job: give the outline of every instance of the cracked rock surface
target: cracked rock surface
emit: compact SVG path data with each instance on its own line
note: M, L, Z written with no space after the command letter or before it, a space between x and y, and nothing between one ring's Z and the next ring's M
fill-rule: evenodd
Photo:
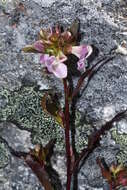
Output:
M11 148L16 151L24 151L28 152L29 147L33 147L32 146L30 138L30 134L29 132L18 129L14 124L4 122L0 124L0 138L2 138L2 140L0 142L0 153L1 153L3 157L3 163L1 162L2 160L0 157L0 161L1 165L0 170L0 190L11 190L16 189L16 190L20 189L37 190L43 190L43 189L39 183L37 178L36 177L32 172L30 168L25 164L23 160L18 159L11 154L10 152L10 148ZM4 153L3 155L1 149L2 148L4 148ZM5 147L2 147L2 145L3 143Z
M77 104L76 123L77 128L76 137L76 146L78 150L82 149L87 143L87 136L93 130L92 125L99 127L107 121L111 119L114 115L122 110L127 108L127 27L127 5L125 0L47 0L49 1L41 0L6 0L5 4L0 1L0 190L41 190L43 189L34 175L22 160L17 160L9 151L8 145L15 149L28 151L28 148L39 142L45 144L52 138L57 137L56 147L56 151L59 152L57 162L53 161L54 168L58 171L63 185L65 185L65 174L64 161L64 157L59 155L64 148L63 139L63 129L58 126L53 120L42 112L40 104L40 99L45 91L55 89L59 92L63 90L61 82L51 75L49 78L43 71L42 66L39 62L39 55L29 54L24 54L21 50L22 47L35 41L40 28L46 28L57 23L63 24L67 28L75 18L79 18L81 23L81 31L83 34L81 43L92 44L98 48L99 54L90 64L94 64L102 57L114 54L115 58L99 70L93 77L84 91ZM114 124L114 127L105 136L101 141L100 147L95 150L84 164L78 176L79 182L78 190L108 190L108 185L102 178L99 168L96 163L95 158L99 156L104 156L108 164L117 160L121 163L126 164L127 150L127 119L125 118L119 122ZM125 53L120 52L114 53L116 48L124 43ZM25 9L22 11L16 8L19 2L23 2Z

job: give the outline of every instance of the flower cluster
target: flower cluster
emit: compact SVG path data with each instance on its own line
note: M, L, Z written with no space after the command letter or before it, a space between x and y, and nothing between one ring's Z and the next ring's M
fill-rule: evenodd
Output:
M76 45L76 41L73 35L69 30L63 31L57 26L58 27L47 29L49 30L41 30L39 36L39 40L34 43L34 44L30 46L26 46L23 50L25 52L36 52L41 53L40 60L41 63L46 67L49 72L54 74L56 77L61 78L66 78L67 76L67 64L66 62L69 54L72 54L76 56L79 60L77 63L78 67L76 68L80 71L84 70L85 66L85 60L92 52L92 47L88 45L82 45L78 46Z

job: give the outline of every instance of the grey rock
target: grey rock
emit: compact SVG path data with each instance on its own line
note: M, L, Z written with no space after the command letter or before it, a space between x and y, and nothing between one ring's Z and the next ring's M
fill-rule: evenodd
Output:
M11 123L8 123L4 122L6 123L1 123L0 126L0 135L7 143L12 149L16 151L26 152L30 151L28 150L33 147L32 142L31 144L30 132L29 132L25 130L21 130L17 128L17 126Z
M118 149L113 146L107 147L102 147L104 146L97 148L87 159L82 167L80 172L78 176L78 180L81 187L79 187L79 189L83 187L85 188L87 183L91 188L101 188L105 186L105 182L102 177L100 169L96 162L96 161L98 157L105 158L106 163L110 166L111 163L116 161L116 154L118 151ZM90 189L89 187L88 189Z
M2 169L0 169L0 190L15 190L13 189L20 190L25 190L23 189L32 190L44 190L39 183L37 178L36 177L32 172L31 169L26 166L22 160L19 160L11 155L11 159L10 162L6 168Z
M65 156L62 152L62 154L59 154L59 152L56 152L55 155L54 154L51 160L52 165L53 167L59 175L59 177L61 181L61 183L64 189L66 186L66 163Z
M0 139L0 169L6 167L7 166L9 162L10 156L8 149L6 145L3 141L3 140Z
M117 123L117 129L119 134L127 134L127 121L124 119L122 120L121 121Z
M33 1L39 4L39 6L42 5L42 7L48 7L52 6L52 5L55 1L56 0L51 0L47 1L43 0L35 0Z
M127 108L127 100L126 91L127 87L126 78L126 73L127 69L126 64L126 59L121 57L121 58L116 57L113 62L111 62L106 65L102 68L100 70L92 79L89 83L88 87L85 90L79 102L78 107L81 112L85 112L85 114L93 123L99 121L101 124L110 119L118 112L123 110Z
M3 122L4 123L0 123L0 190L14 190L14 189L18 190L22 190L26 189L31 190L45 190L41 186L37 178L33 173L31 169L26 165L24 161L20 159L13 156L10 152L10 148L16 151L19 151L28 152L30 147L32 148L33 146L30 140L30 134L29 132L18 129L15 125L11 123Z

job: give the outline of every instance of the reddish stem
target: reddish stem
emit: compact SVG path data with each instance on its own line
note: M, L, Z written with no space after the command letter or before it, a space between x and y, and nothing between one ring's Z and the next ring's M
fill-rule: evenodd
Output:
M93 143L92 146L87 148L82 151L79 157L76 161L74 165L73 170L72 171L71 164L71 156L70 147L71 149L70 142L70 131L69 114L70 116L69 109L69 88L67 84L67 79L64 79L63 81L64 85L65 103L65 115L63 123L65 128L65 139L66 149L67 167L67 181L66 190L70 190L71 186L71 177L75 170L78 166L80 162L83 157L87 157L88 155L94 148ZM81 88L81 87L83 83L85 78L91 75L95 68L101 63L103 65L112 59L114 58L112 57L107 57L109 58L104 58L99 61L93 66L84 73L82 75L78 81L77 85L73 93L72 94L72 98L76 96ZM97 139L97 142L100 136L97 135L94 140L95 140L95 144Z
M65 100L65 120L64 124L65 128L65 136L66 150L67 166L67 181L66 190L70 190L71 186L71 159L70 144L70 133L69 118L69 102L68 97L69 93L69 89L67 85L67 80L65 79L62 81L64 82L64 86Z

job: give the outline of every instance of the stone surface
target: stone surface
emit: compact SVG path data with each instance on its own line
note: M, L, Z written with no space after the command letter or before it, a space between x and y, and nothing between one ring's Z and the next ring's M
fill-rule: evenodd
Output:
M19 160L11 155L10 163L4 168L0 169L0 190L15 190L13 189L20 190L18 189L25 190L23 189L32 190L44 190L39 183L37 178L36 177L32 172L31 169L26 166L22 160Z
M0 168L2 168L8 165L9 159L9 152L7 148L7 147L4 142L0 139Z
M27 148L31 145L30 140L26 147L25 147L27 136L29 140L31 134L32 143L40 142L45 143L51 138L57 137L56 150L64 150L63 135L63 129L58 126L51 117L49 117L43 113L40 104L41 97L45 91L53 89L61 93L61 104L63 104L63 88L60 81L55 79L52 75L50 77L43 72L43 69L39 62L39 55L29 54L24 54L21 50L26 44L30 44L37 39L37 34L42 27L45 28L56 23L60 23L68 27L75 18L79 18L81 23L81 31L83 34L81 43L85 43L92 44L99 49L99 55L88 65L92 65L102 57L108 55L112 55L116 47L127 41L127 35L126 31L127 27L126 14L127 6L124 0L72 0L61 0L63 1L53 0L46 1L40 0L27 0L23 1L15 0L7 0L3 4L0 0L0 121L6 121L11 122L12 130L8 126L3 129L3 124L0 125L0 130L4 140L12 141L13 137L15 141L11 144L12 148ZM100 126L122 110L127 108L127 56L122 54L120 55L117 50L115 58L99 70L92 78L77 104L78 111L76 113L76 123L77 127L76 132L76 146L79 150L85 146L87 142L87 136L93 129L90 125ZM102 140L100 148L96 149L83 166L78 178L80 182L79 190L86 189L90 190L101 189L108 189L107 185L101 176L100 171L96 163L95 159L98 155L103 156L109 164L117 159L118 161L126 164L127 148L127 136L126 127L127 123L126 118L115 124L113 128ZM5 143L1 139L0 144L0 166L6 167L0 171L0 190L29 189L41 189L37 181L29 169L24 166L24 163L9 155L9 151ZM58 155L60 160L54 164L54 168L58 171L61 166L61 160L65 158ZM18 2L23 2L25 8L25 12L17 9ZM63 181L63 186L65 183L64 173L65 171L63 165L60 172L60 177ZM21 131L16 127L20 127L25 130L29 130L30 132ZM25 137L20 140L20 134ZM20 146L22 140L24 144Z
M13 150L18 151L24 152L28 152L30 148L33 148L33 146L31 142L30 133L30 132L23 130L18 129L16 125L9 123L4 122L6 123L1 123L0 126L0 135L2 138L3 139L8 142L8 144Z
M16 151L19 151L28 152L30 147L32 148L33 146L31 142L30 136L29 132L18 129L15 125L11 123L3 122L4 123L0 123L0 139L3 138L0 142L0 190L11 190L15 189L17 190L22 189L35 190L43 190L43 189L39 183L38 180L31 170L24 162L24 161L17 158L13 156L10 152L10 148Z

